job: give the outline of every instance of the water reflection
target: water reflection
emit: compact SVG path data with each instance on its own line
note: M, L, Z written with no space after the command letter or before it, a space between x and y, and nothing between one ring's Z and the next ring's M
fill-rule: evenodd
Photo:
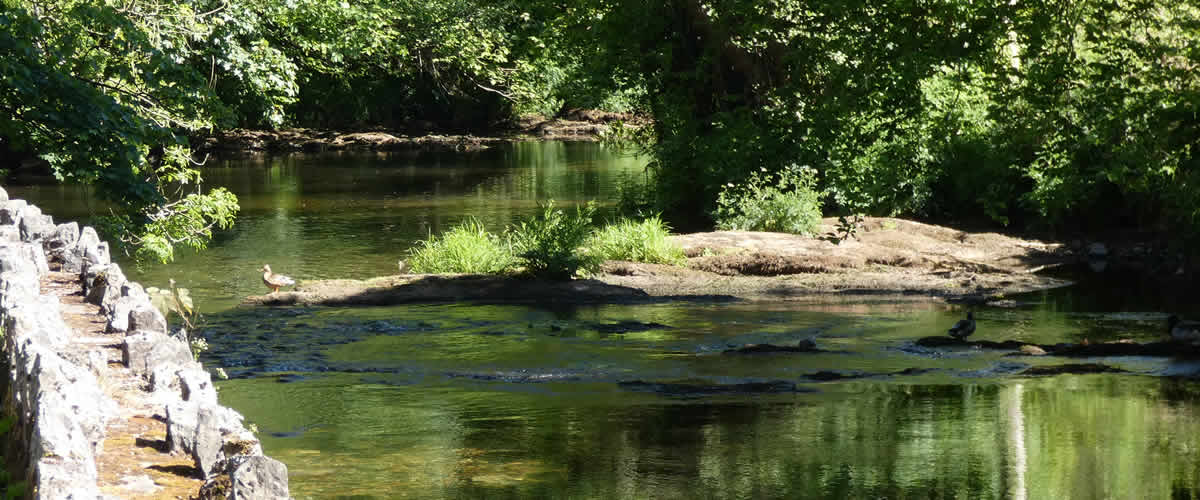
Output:
M257 424L267 452L288 464L297 498L1138 498L1195 498L1200 480L1200 385L1182 377L1200 373L1196 360L1134 357L1098 360L1131 373L1033 378L1016 375L1028 367L1064 362L984 350L919 348L913 339L943 333L964 311L944 304L685 303L547 308L458 304L368 308L234 308L244 295L263 292L256 270L263 263L302 279L389 274L413 242L473 215L495 229L536 210L537 201L612 201L621 177L636 177L643 163L585 144L530 143L481 153L294 156L215 165L204 171L209 183L228 186L240 197L244 211L237 228L218 235L209 251L129 273L149 286L174 278L188 288L206 315L207 366L222 366L235 378L221 383L220 398ZM1040 343L1162 339L1166 312L1197 312L1187 299L1124 279L1013 298L1018 308L976 308L980 328L972 339ZM80 219L98 209L84 189L30 186L9 189L61 219ZM822 353L734 356L723 351L746 344L790 345L815 336ZM713 391L661 391L654 387L710 387ZM792 384L793 391L739 390Z
M236 406L254 409L248 416L265 429L280 424L280 417L329 423L295 438L264 437L266 446L292 466L294 495L328 498L352 494L376 498L413 497L762 498L1141 498L1192 497L1198 466L1194 452L1198 439L1193 399L1185 410L1167 403L1157 396L1158 380L1132 377L1085 376L980 385L838 384L817 394L673 402L638 394L619 394L596 386L551 395L465 390L431 384L403 387L354 384L350 394L332 397L320 387L339 384L336 375L320 383L262 387L262 378L225 383L221 397ZM286 390L286 408L247 400Z

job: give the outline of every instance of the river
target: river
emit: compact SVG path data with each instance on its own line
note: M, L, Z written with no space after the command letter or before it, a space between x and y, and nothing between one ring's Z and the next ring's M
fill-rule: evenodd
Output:
M679 302L642 305L559 306L446 304L366 308L242 308L241 297L264 292L257 269L263 264L300 279L361 278L391 273L415 242L473 216L495 230L536 211L538 202L552 198L563 204L615 200L621 179L638 181L644 161L584 143L525 143L473 153L303 155L225 162L205 168L206 182L231 188L244 208L236 228L218 235L207 252L186 253L170 265L122 263L131 277L150 287L171 279L188 288L204 315L205 364L224 367L232 378L218 383L221 399L256 426L267 453L288 464L293 495L298 498L1197 498L1200 492L1200 385L1177 375L1197 372L1196 361L1137 357L1097 360L1131 373L1018 377L1026 366L1067 362L969 349L925 350L911 341L942 332L964 313L961 308L935 303L852 303L828 304ZM1045 343L1161 338L1166 312L1197 312L1187 300L1144 289L1106 286L1100 282L1014 298L1019 308L978 308L979 339ZM86 217L93 206L81 189L55 186L12 186L9 194L27 198L60 220ZM821 353L734 355L722 351L746 343L787 343L815 337Z

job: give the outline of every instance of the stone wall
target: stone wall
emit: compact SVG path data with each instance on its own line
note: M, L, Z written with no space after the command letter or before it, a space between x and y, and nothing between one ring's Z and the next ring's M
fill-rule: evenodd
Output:
M9 373L0 384L4 413L16 421L5 441L10 470L19 478L21 470L39 499L101 498L96 458L103 448L109 418L120 418L117 403L103 390L109 357L99 345L86 349L66 348L75 332L65 323L58 297L42 293L42 281L52 269L77 275L86 301L99 306L108 334L121 343L121 359L130 372L143 379L144 397L152 398L166 420L170 452L188 454L206 478L205 498L288 498L287 473L284 464L263 455L258 439L243 426L242 415L219 404L209 373L195 361L185 339L170 334L167 322L138 283L128 281L93 228L70 223L55 225L51 217L22 200L9 200L7 193L0 189L0 323L3 327L2 354Z

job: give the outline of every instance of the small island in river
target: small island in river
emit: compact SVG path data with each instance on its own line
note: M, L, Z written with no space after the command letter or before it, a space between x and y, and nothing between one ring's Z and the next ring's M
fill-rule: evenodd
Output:
M515 276L401 274L362 280L332 279L300 282L296 290L248 297L245 305L384 305L426 302L467 301L489 303L537 302L578 303L620 303L671 300L772 300L822 302L848 300L935 300L986 303L1008 295L1067 286L1071 281L1039 273L1078 259L1065 245L1011 237L994 233L973 233L901 219L868 217L853 237L836 243L837 219L824 219L819 237L810 237L780 233L721 231L671 236L689 258L684 266L607 261L600 272L590 278L567 281L544 281Z

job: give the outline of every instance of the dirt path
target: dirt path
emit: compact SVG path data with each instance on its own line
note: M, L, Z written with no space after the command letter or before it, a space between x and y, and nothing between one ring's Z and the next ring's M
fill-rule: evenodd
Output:
M640 302L662 300L704 300L725 299L826 302L936 300L986 302L1014 294L1067 286L1072 282L1039 273L1076 259L1061 245L989 233L971 233L899 219L868 218L853 238L835 243L837 220L825 219L820 238L777 233L726 231L672 236L689 257L685 267L626 262L608 262L594 279L557 283L501 276L395 275L366 280L328 280L304 282L294 291L246 298L247 304L264 305L314 304L321 305L381 305L417 302L471 301L484 302Z
M98 307L84 301L77 273L50 272L42 281L42 294L57 296L60 300L64 321L72 328L71 342L63 349L62 356L93 360L91 364L105 393L118 403L119 413L110 420L106 429L103 451L97 456L98 487L102 493L116 498L131 499L195 498L204 482L191 457L166 453L167 445L166 437L167 427L162 405L153 402L148 392L143 389L145 382L122 363L122 334L104 334L105 324Z

